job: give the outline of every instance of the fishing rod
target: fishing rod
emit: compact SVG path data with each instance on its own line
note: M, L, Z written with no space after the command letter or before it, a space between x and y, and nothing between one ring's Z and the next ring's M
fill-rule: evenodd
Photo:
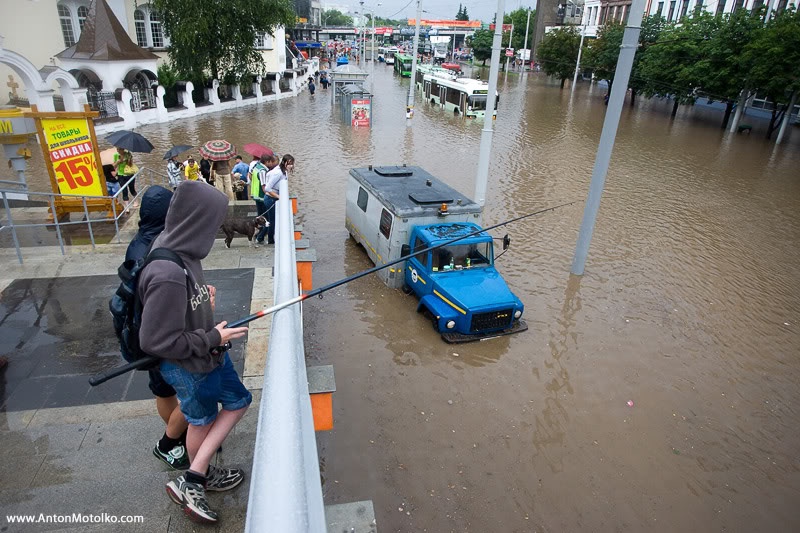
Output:
M442 247L448 246L464 239L534 216L538 215L577 203L576 200L516 217L494 225L471 232L466 234L403 256L399 258L352 275L267 308L261 310L236 321L227 324L225 328L232 328L239 327L253 321L315 296L319 296L330 290L414 257ZM94 386L127 372L154 364L160 358L149 356L117 368L106 374L89 379L89 383Z

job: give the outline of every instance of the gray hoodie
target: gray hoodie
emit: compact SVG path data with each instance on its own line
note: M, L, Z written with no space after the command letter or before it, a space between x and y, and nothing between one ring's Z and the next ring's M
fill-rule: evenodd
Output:
M221 363L221 356L213 357L209 350L221 344L221 337L216 329L208 291L204 279L201 261L210 251L219 228L227 212L228 198L213 187L198 181L183 181L176 189L167 214L164 231L155 240L152 248L168 248L180 256L186 267L186 273L175 263L164 260L154 261L142 271L137 288L143 307L140 335L141 348L149 354L169 360L194 373L208 373Z

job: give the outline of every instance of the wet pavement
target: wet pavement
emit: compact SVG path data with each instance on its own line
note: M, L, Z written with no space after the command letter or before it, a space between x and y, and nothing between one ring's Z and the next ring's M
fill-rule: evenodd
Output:
M153 397L148 387L147 372L132 372L95 387L88 385L88 378L122 364L118 344L109 316L108 301L120 283L117 275L104 276L85 276L42 279L16 279L0 293L0 352L9 358L9 367L0 376L0 412L62 407L147 399ZM218 320L233 320L249 314L254 272L250 269L210 270L206 280L220 291L216 314ZM244 341L235 343L229 354L240 376L244 368Z

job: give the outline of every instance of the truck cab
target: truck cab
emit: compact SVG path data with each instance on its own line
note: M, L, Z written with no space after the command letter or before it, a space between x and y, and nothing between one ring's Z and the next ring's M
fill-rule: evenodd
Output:
M410 255L473 233L477 233L447 245L415 255L406 261L404 276L406 287L419 297L418 311L430 316L436 330L442 334L443 339L449 342L461 342L524 331L528 327L521 319L525 306L512 292L494 265L494 249L492 236L480 231L480 226L470 222L433 224L413 227L410 238Z

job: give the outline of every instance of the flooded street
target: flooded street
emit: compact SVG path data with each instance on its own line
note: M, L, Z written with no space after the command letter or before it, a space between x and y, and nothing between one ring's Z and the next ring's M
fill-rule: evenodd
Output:
M755 130L752 137L722 133L718 115L685 108L671 122L669 101L625 106L584 276L569 275L605 109L602 88L581 85L574 97L540 76L500 75L500 108L494 136L484 226L576 199L577 204L505 227L512 246L496 265L524 304L529 330L518 335L464 345L446 345L416 310L416 298L387 288L374 276L345 285L304 304L308 363L335 365L334 431L318 435L326 504L373 499L379 531L417 532L648 531L798 531L800 491L800 288L800 130L778 149ZM173 144L195 144L222 137L237 145L257 141L297 158L289 188L300 197L299 221L317 253L313 284L318 287L372 266L364 252L350 239L344 224L346 178L352 166L416 164L468 195L473 196L482 122L467 122L419 101L412 128L405 127L404 110L409 81L396 78L389 67L374 65L374 128L354 130L342 123L327 91L174 124L155 125L139 129L158 149L136 161L162 170L162 153Z

